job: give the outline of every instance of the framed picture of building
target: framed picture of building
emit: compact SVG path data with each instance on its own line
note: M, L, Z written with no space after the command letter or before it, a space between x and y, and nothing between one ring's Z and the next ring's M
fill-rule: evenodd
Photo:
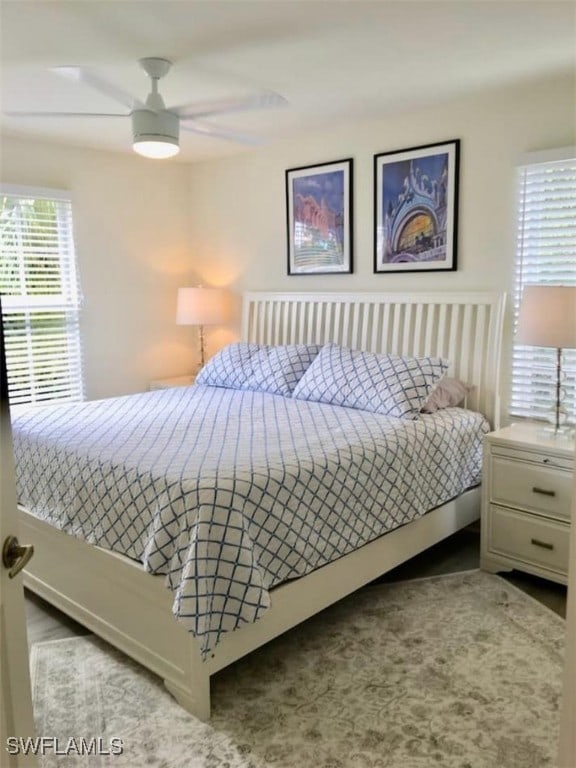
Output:
M374 272L409 272L457 270L457 234L459 151L460 140L456 140L374 155Z
M346 159L317 165L290 169L286 173L287 236L288 244L288 275L352 273L352 219L353 159Z

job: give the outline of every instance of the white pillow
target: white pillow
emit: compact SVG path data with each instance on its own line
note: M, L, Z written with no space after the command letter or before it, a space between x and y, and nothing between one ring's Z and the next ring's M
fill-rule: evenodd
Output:
M415 419L435 384L447 371L450 363L439 358L415 358L363 352L335 345L326 345L320 352L298 383L292 395L295 398L328 403L403 418Z
M225 347L209 360L197 376L195 383L242 390L257 390L289 397L300 379L320 350L319 345L295 345L273 346L243 343L235 343Z

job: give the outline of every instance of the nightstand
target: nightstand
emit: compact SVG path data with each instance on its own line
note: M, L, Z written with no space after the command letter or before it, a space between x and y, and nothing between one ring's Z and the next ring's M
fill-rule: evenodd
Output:
M545 433L542 425L528 423L510 426L491 433L485 437L482 494L481 569L494 572L518 569L561 583L567 583L572 486L574 463L574 439Z
M176 387L190 386L194 383L196 376L194 375L185 375L187 376L182 376L160 379L149 382L149 390L153 390L166 389Z

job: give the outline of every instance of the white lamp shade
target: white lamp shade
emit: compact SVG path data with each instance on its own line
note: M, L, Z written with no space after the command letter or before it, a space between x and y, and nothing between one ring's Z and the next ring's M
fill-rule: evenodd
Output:
M220 288L192 287L178 288L177 311L177 325L216 325L225 322L227 312L226 291Z
M535 346L561 348L576 348L576 286L557 286L533 285L524 287L521 303L516 343Z

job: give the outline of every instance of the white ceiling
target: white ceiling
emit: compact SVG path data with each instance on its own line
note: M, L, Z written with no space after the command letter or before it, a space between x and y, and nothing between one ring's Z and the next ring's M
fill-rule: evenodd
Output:
M558 72L576 70L576 4L570 0L376 0L67 0L4 0L0 5L0 58L1 110L117 112L118 105L91 89L49 72L49 67L70 64L86 66L142 99L147 95L149 81L136 62L143 56L163 56L175 62L172 70L160 86L167 105L247 95L253 89L264 87L280 92L291 104L280 110L238 113L211 120L215 125L255 135L269 142L335 121L378 116L394 110L450 98L460 94ZM130 120L109 118L27 119L2 117L1 126L5 133L46 138L83 146L131 152ZM178 160L190 161L251 150L228 141L183 134Z

